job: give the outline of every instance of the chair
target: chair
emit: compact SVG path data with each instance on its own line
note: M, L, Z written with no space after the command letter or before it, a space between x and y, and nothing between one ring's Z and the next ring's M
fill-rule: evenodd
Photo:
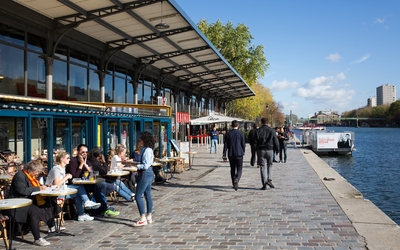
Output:
M4 243L7 249L9 248L9 244L7 231L6 226L6 221L10 218L7 216L3 216L5 215L0 214L0 237L2 237L4 241Z

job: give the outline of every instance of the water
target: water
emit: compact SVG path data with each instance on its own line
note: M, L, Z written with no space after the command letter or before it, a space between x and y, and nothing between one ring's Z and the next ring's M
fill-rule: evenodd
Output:
M340 127L330 127L326 130L334 130L335 132L350 131L355 131L355 139L354 143L356 150L352 155L326 156L320 156L324 161L361 192L365 198L370 200L400 226L400 196L398 193L400 189L400 128L362 128Z

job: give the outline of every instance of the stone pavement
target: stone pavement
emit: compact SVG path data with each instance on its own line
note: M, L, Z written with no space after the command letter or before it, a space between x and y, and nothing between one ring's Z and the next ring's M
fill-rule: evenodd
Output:
M212 154L204 147L194 145L193 150L198 152L195 157L193 169L176 175L168 183L154 186L153 194L154 202L153 224L140 228L135 228L131 225L138 217L137 204L125 202L115 206L121 213L118 218L97 218L91 222L66 221L67 231L76 236L60 236L49 238L50 247L38 247L31 244L33 236L29 233L23 240L18 236L12 244L19 249L229 249L367 249L365 240L356 230L334 198L308 162L300 149L288 147L288 163L277 163L273 165L273 181L275 189L260 190L261 186L259 168L249 166L251 148L247 147L244 162L243 175L237 192L232 187L228 162L222 162L222 145L218 154ZM42 227L44 237L46 228Z

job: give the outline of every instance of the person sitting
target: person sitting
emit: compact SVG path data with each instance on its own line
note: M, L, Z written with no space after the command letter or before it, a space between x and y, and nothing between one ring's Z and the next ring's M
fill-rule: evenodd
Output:
M160 175L160 171L162 166L153 166L153 172L155 177L154 180L157 183L164 183L167 181ZM159 160L159 150L157 147L154 151L154 160L155 162ZM163 155L164 157L164 154ZM140 158L141 160L141 157ZM139 161L140 163L140 160Z
M32 204L29 206L17 209L12 215L17 227L17 232L21 232L23 223L29 222L28 223L34 238L33 245L44 246L50 245L51 244L40 236L40 221L46 222L50 232L55 231L55 215L62 211L56 202L56 199L48 197L44 197L39 195L32 195L32 193L46 189L46 185L40 185L39 181L36 179L37 175L43 171L43 166L40 161L32 161L23 166L23 170L16 173L12 180L9 196L11 198L27 198L32 200Z
M59 187L65 184L68 180L72 178L72 174L65 174L65 167L70 161L70 155L66 152L60 152L55 156L55 161L56 165L51 169L47 177L46 185L54 185ZM84 213L83 203L85 208L92 209L96 209L100 207L101 203L96 203L90 200L89 199L85 189L82 185L68 185L68 188L73 188L78 190L77 194L69 195L66 198L70 199L75 197L78 216L78 221L90 221L94 219L94 218Z
M106 190L107 186L105 182L100 182L102 183L97 183L93 185L83 185L87 193L92 192L96 201L102 205L98 209L93 210L94 214L102 215L112 217L119 216L119 211L114 211L113 207L107 205ZM92 172L91 163L87 159L88 152L88 148L85 144L81 144L77 146L78 153L77 157L71 159L69 163L66 167L66 172L71 174L73 178L82 178L84 171Z
M104 157L103 152L101 148L94 148L90 151L88 160L92 165L93 171L99 171L99 175L105 178L108 187L107 190L115 191L127 201L134 201L134 195L129 188L127 188L125 184L119 180L114 177L106 177L108 169L104 161ZM112 159L117 158L121 156L127 150L123 146L123 150L119 143L116 150L117 154ZM113 163L118 162L118 158L117 160L112 160L111 167L113 167Z

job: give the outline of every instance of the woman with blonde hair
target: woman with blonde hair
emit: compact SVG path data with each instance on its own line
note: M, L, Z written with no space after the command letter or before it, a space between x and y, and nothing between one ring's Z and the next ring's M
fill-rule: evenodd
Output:
M54 185L59 187L65 184L68 180L72 178L72 174L66 174L65 169L66 165L70 163L70 155L66 152L61 151L56 155L55 160L56 165L51 169L48 175L46 182L47 185ZM73 188L78 190L77 194L69 195L68 194L67 198L75 198L78 215L78 221L90 221L94 219L94 218L84 213L84 207L90 209L95 209L99 208L101 204L93 202L89 199L85 189L82 185L68 185L68 188Z
M132 158L129 160L125 160L126 154L126 147L122 144L118 144L115 149L115 154L111 160L110 169L111 170L123 169L124 167L123 161L124 162L133 162ZM121 180L113 178L114 179L108 178L107 177L107 182L112 182L114 185L114 187L118 194L128 201L135 201L135 195Z

